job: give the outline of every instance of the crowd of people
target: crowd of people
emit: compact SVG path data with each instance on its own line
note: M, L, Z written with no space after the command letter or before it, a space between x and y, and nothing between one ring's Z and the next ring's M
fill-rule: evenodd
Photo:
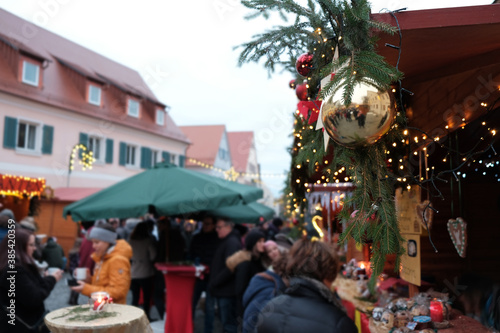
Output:
M335 276L336 270L331 271L331 265L336 262L334 252L325 244L319 242L299 241L292 246L292 242L282 231L283 223L278 217L272 221L263 221L253 228L234 224L230 219L207 216L196 223L174 218L142 219L84 221L80 223L82 236L77 238L67 257L55 237L49 237L44 246L37 244L33 229L16 223L15 238L16 285L23 286L23 294L16 294L16 319L24 324L26 333L39 326L44 332L43 318L45 311L43 303L66 270L71 274L77 269L85 269L86 275L71 287L71 293L68 303L72 305L77 304L79 295L89 296L95 291L106 291L114 302L124 304L130 290L132 297L132 305L141 306L150 319L150 305L154 303L161 317L165 311L165 287L162 274L155 269L154 262L189 260L196 264L205 266L204 278L197 278L193 292L193 318L198 304L203 307L205 316L204 332L213 332L217 313L225 332L274 332L268 321L278 314L274 308L269 312L265 306L270 301L275 301L285 295L292 299L301 292L305 295L323 298L333 306L340 306L333 294L326 298L322 293L329 291L328 285ZM287 252L294 253L294 260L298 260L302 252L293 249L308 245L312 246L311 252L305 253L304 261L311 261L313 255L330 256L331 263L323 257L330 266L324 266L330 275L311 276L307 266L301 271L290 270ZM8 311L8 274L7 255L0 258L0 300L4 311ZM8 231L0 245L0 253L8 253ZM49 274L41 262L46 262L48 267L62 268ZM10 328L2 316L0 331ZM349 320L346 316L341 323L350 329ZM294 293L288 294L288 286L294 286ZM321 270L322 265L316 265L315 270ZM318 287L318 283L324 283L324 289ZM339 316L343 313L339 307Z

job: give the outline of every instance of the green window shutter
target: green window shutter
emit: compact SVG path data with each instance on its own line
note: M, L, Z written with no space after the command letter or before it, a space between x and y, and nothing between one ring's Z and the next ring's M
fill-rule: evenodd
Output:
M84 145L88 148L88 134L84 133L81 132L79 135L79 144L83 144ZM82 159L83 152L81 151L83 150L79 150L79 158Z
M141 147L141 168L146 169L152 168L151 167L151 149L146 147Z
M106 138L106 147L105 162L108 164L112 164L113 162L113 140L108 138L107 140Z
M170 153L165 151L164 152L163 150L162 155L163 162L170 163Z
M179 165L180 167L184 167L185 165L185 156L183 155L179 155Z
M127 144L123 142L120 142L119 147L119 165L120 165L124 166L126 163L126 156Z
M48 155L52 154L53 141L54 127L48 125L44 125L43 127L42 154L48 154Z
M4 127L4 132L3 147L7 149L14 149L16 148L17 126L17 118L13 118L11 117L5 116Z

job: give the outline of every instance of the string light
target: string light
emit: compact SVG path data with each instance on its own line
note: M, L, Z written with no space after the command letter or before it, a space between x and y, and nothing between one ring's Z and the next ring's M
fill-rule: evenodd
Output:
M2 187L0 190L0 195L15 196L15 197L24 198L24 197L31 198L35 196L40 196L45 189L45 179L41 178L34 178L19 176L15 176L6 174L2 176Z

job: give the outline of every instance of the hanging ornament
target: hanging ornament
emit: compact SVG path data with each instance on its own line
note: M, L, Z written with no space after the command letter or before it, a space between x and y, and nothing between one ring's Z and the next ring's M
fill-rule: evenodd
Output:
M297 98L302 101L307 101L307 97L308 93L307 85L306 83L302 83L304 84L297 85L295 90L296 92Z
M289 86L291 89L295 89L296 85L296 81L297 80L293 79L289 82Z
M466 254L467 240L467 224L460 216L456 220L450 219L448 220L447 225L448 231L455 247L460 257L465 258Z
M433 219L434 212L432 208L429 208L433 206L432 205L429 200L426 200L421 203L416 205L416 212L419 220L422 226L425 230L431 230Z
M311 72L312 68L312 64L313 54L309 53L305 53L301 55L300 55L296 62L296 69L299 74L303 76L306 76Z
M393 101L393 96L387 92L380 92L374 87L365 83L360 83L355 86L350 105L344 105L343 98L343 89L339 89L333 94L325 98L321 107L321 117L326 131L331 138L338 143L349 148L353 148L373 144L389 131L392 122L395 118L395 105Z

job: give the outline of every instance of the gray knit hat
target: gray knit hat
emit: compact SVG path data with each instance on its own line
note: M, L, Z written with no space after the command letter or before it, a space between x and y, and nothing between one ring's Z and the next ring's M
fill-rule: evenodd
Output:
M115 244L117 239L117 233L97 226L94 226L91 230L88 239L94 239L106 242L111 244Z

